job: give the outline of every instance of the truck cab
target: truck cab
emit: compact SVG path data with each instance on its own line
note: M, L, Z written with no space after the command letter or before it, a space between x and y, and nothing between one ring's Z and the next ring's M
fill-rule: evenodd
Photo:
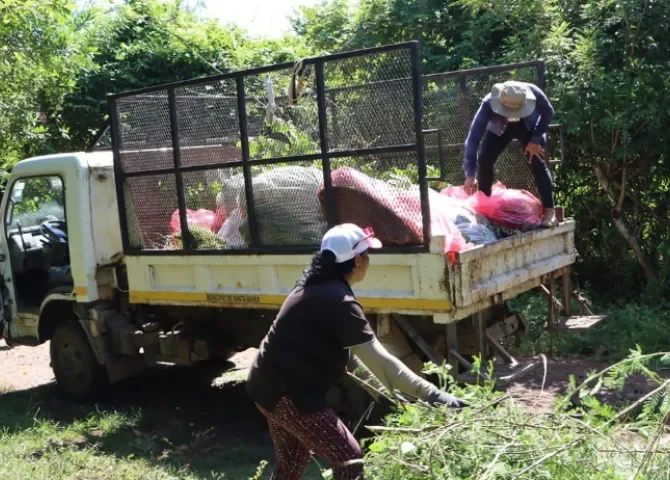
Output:
M37 345L52 339L56 335L62 337L75 330L72 326L85 320L87 315L83 306L100 300L99 287L113 284L108 267L121 253L121 238L113 176L113 162L111 152L73 153L43 156L24 160L13 167L1 205L3 219L1 228L0 267L2 274L2 308L1 316L3 336L9 345ZM75 359L83 352L66 352ZM90 336L88 327L77 330Z

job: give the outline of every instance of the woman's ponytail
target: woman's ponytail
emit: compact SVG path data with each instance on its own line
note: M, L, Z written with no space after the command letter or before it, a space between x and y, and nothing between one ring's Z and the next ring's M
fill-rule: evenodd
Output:
M296 284L297 287L304 287L317 284L336 279L342 279L355 268L355 263L354 259L341 263L336 263L336 257L331 251L325 250L315 255L312 260L311 265L303 271L303 276Z

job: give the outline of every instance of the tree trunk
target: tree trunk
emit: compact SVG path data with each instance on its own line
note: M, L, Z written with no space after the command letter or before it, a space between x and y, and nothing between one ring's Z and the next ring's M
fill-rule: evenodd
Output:
M636 236L632 233L626 224L620 210L613 218L614 224L621 235L630 247L648 282L654 279L656 275L655 270L649 259L642 249ZM614 209L618 206L617 198L606 175L600 166L594 164L593 168L598 182L605 191Z

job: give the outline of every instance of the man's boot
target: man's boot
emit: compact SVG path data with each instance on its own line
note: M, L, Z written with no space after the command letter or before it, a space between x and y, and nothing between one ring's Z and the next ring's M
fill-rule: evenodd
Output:
M553 208L546 208L544 211L544 216L540 225L545 228L556 226L558 222L556 218L555 209Z

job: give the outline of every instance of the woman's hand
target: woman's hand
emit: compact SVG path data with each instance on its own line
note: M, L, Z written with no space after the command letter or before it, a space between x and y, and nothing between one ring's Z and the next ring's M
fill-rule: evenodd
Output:
M443 391L436 389L428 395L427 402L432 404L445 405L451 408L461 409L470 406L467 402Z

